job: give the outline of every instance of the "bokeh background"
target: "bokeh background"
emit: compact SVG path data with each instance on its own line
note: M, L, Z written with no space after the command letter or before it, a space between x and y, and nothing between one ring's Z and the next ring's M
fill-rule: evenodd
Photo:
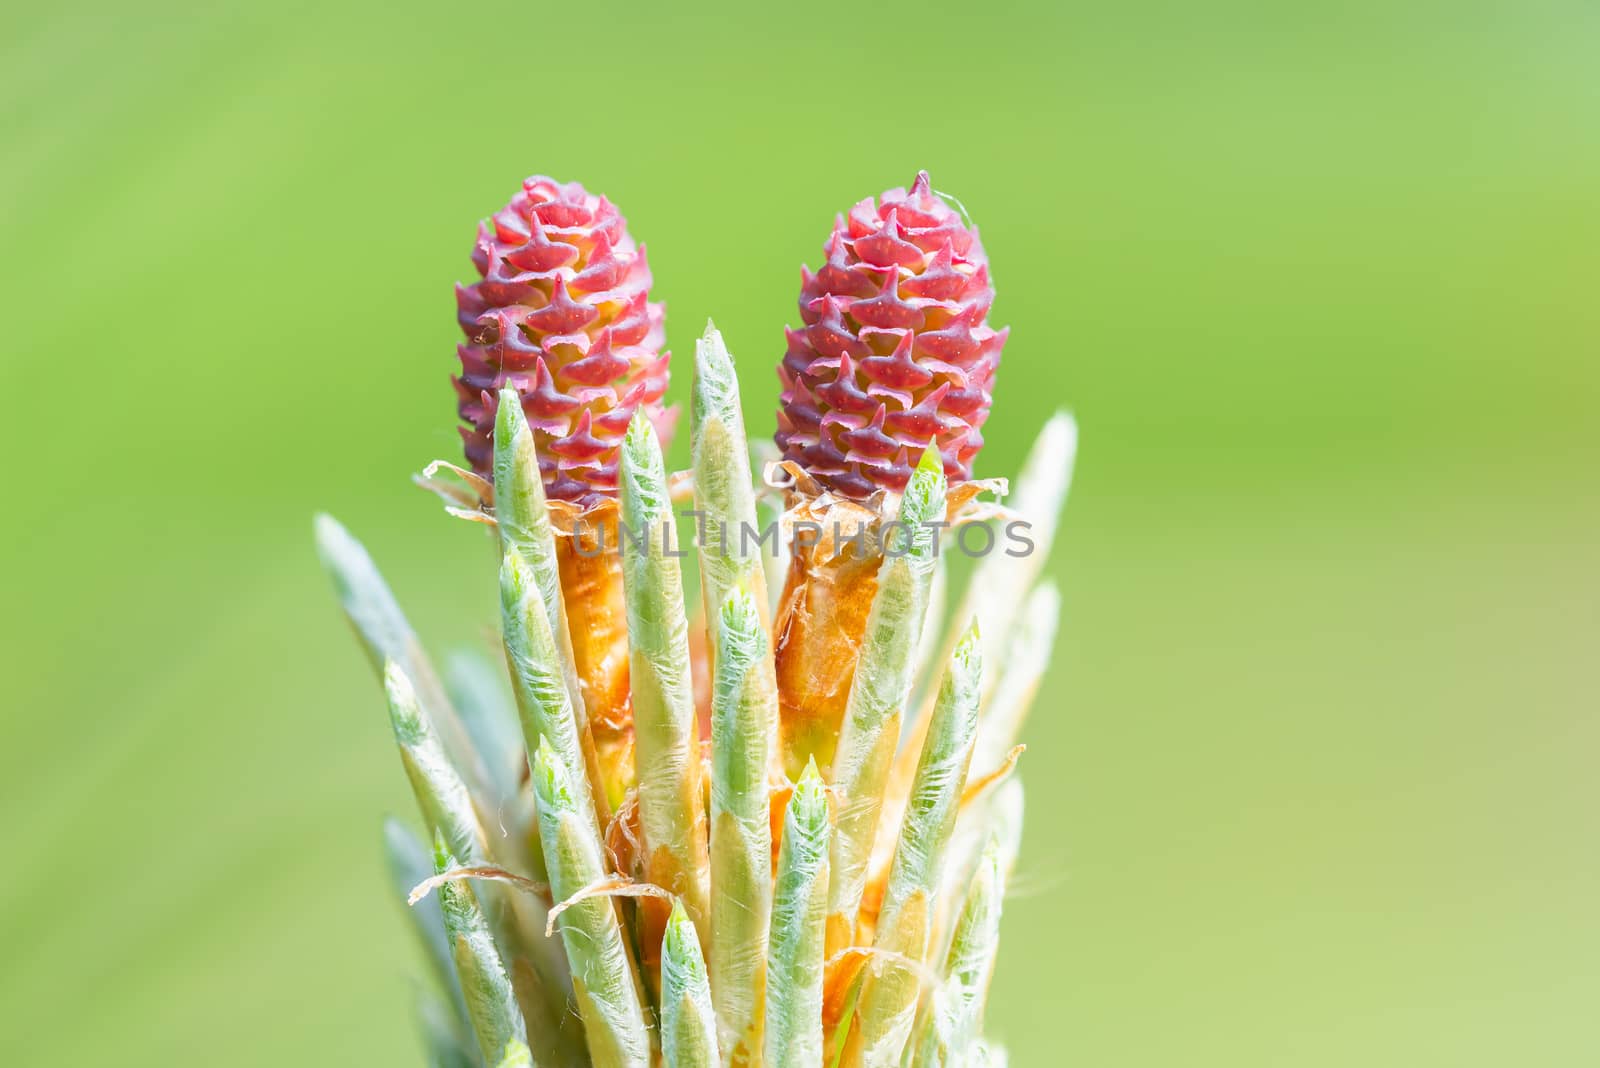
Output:
M1082 421L1081 471L1052 569L1067 593L1066 633L1029 735L1030 828L990 1017L1020 1065L1576 1066L1600 1061L1600 679L1596 401L1600 401L1600 19L1591 5L1527 3L778 5L321 3L92 5L68 0L0 11L0 440L6 465L0 767L0 1061L8 1065L409 1065L420 1061L409 1017L416 961L381 870L379 815L410 811L378 695L318 570L309 539L313 510L330 509L366 540L435 648L480 641L494 601L480 533L448 519L406 477L436 455L452 457L453 280L467 276L474 225L535 171L581 180L616 199L650 248L685 397L692 340L714 315L741 364L754 437L771 432L776 363L804 259L814 263L834 213L927 167L980 223L998 281L997 321L1013 325L981 470L1008 473L1049 411L1069 405Z

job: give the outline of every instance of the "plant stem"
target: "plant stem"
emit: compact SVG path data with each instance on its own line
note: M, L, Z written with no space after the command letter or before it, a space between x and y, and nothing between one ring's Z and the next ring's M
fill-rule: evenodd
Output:
M767 1068L821 1068L823 1053L822 1015L826 898L829 879L830 822L827 790L813 761L800 778L787 805L777 868L772 914L765 1033L765 1061Z
M772 900L770 787L768 780L777 715L776 685L768 640L761 622L756 595L748 588L732 588L712 619L716 632L717 666L712 698L711 879L716 892L712 906L713 941L711 955L718 1033L725 1063L758 1059L765 999L768 928Z
M911 688L913 662L925 616L937 545L936 533L927 525L943 519L945 482L938 453L929 448L909 481L893 528L885 538L885 554L845 712L834 763L832 784L841 801L831 855L832 881L829 894L828 949L829 956L852 943L885 785L899 737L901 720Z
M449 881L440 886L439 897L454 961L464 995L469 1019L485 1063L496 1063L510 1042L526 1043L523 1018L510 981L487 924L470 887L460 881ZM442 873L458 866L442 832L435 832L435 872Z
M573 903L557 917L571 969L577 1004L588 1041L593 1068L650 1068L650 1047L639 990L615 907L609 898L598 895ZM603 881L607 874L589 823L588 806L573 792L564 762L545 739L540 739L534 752L531 775L553 898L561 902Z
M972 757L978 722L979 694L982 682L982 657L978 632L972 627L958 645L945 672L900 831L873 940L877 955L865 967L853 1025L846 1049L845 1064L873 1068L897 1068L913 1030L922 983L918 968L928 957L937 895L945 856Z
M662 941L661 1042L666 1068L715 1068L719 1064L715 1017L706 966L694 926L680 903L675 903Z
M705 941L709 943L709 859L701 764L680 567L671 545L673 519L660 447L648 418L639 413L630 426L621 449L619 483L623 522L630 532L620 538L630 643L629 662L635 736L640 821L645 846L644 878L681 898ZM667 918L658 901L644 901L642 911L651 922L641 938L646 956L658 943Z

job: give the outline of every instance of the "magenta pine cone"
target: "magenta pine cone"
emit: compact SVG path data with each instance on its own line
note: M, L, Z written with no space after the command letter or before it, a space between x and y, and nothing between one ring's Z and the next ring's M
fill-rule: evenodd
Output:
M533 433L548 496L588 505L615 494L618 450L634 412L642 404L662 435L669 429L670 415L660 403L668 382L668 353L662 351L664 307L648 300L651 277L643 246L636 246L621 215L606 198L588 193L580 184L530 176L506 208L481 223L472 259L482 280L457 288L458 320L468 340L457 348L463 370L454 380L467 459L478 474L490 475L498 390L509 384L516 389Z
M778 372L783 387L776 440L784 458L798 463L826 488L862 500L878 489L902 490L926 446L936 442L948 480L970 480L973 459L983 442L980 430L989 413L994 378L1008 330L993 330L986 320L995 295L978 232L932 190L927 172L919 172L910 190L892 188L877 201L865 199L836 221L823 265L815 274L803 267L799 306L802 328L786 330L788 347Z

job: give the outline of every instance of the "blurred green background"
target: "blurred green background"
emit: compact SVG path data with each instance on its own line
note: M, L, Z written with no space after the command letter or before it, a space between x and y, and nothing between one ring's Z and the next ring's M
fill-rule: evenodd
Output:
M1600 400L1600 18L1591 4L744 6L692 13L672 5L148 4L96 8L69 0L0 12L0 386L6 491L0 757L0 1061L7 1065L407 1065L421 1062L410 1023L413 952L381 872L379 815L410 810L378 695L313 558L309 517L326 507L366 540L434 647L479 641L495 602L482 538L406 481L433 456L454 457L452 281L467 276L474 225L535 171L581 180L616 200L650 248L685 397L692 340L713 314L742 365L753 437L770 433L783 324L793 321L800 261L815 262L834 213L927 167L981 224L999 285L996 319L1013 327L981 471L1008 473L1053 407L1072 406L1084 428L1080 475L1052 567L1068 597L1065 637L1029 738L1030 827L991 1015L1020 1065L1571 1066L1600 1062L1600 679L1596 400Z

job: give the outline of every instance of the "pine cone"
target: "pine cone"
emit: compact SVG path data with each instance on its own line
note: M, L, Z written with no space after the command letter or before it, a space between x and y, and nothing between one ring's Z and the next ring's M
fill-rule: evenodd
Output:
M668 353L662 351L664 306L647 300L651 279L644 248L634 244L622 216L606 198L589 194L580 184L530 176L506 208L481 224L472 259L482 280L470 286L457 285L458 319L468 342L458 347L463 372L454 379L467 459L477 473L488 476L492 462L497 390L508 384L518 391L536 444L548 496L587 505L616 492L618 450L633 413L642 404L663 436L671 422L660 401L668 384Z
M783 388L776 441L785 458L797 462L827 488L860 500L880 488L902 490L925 447L936 441L949 481L969 480L991 402L993 380L1008 330L992 330L986 319L994 297L986 256L976 233L931 188L927 172L920 172L910 190L891 189L877 202L868 197L838 220L826 248L827 262L815 274L804 268L799 306L803 328L786 330L788 349L778 371Z

